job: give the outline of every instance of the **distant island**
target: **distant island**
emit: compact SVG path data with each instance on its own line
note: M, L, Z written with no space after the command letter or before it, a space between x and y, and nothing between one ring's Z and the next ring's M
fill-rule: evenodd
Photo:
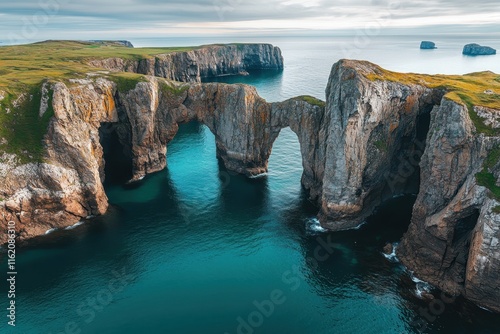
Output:
M465 55L471 56L486 55L494 55L496 54L496 50L490 47L486 46L482 46L478 44L472 43L473 44L468 44L464 46L463 53Z
M428 50L431 49L435 49L437 48L435 43L430 41L422 41L420 47L420 49Z

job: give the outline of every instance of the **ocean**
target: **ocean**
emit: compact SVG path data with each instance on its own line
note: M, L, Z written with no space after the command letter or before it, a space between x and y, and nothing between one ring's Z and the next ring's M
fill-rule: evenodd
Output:
M309 201L300 184L302 170L299 144L295 134L288 129L283 130L273 148L268 175L253 179L227 172L215 157L215 137L205 126L194 122L181 125L179 132L168 148L168 168L132 185L126 185L120 174L108 177L106 187L111 205L109 213L71 229L53 232L19 251L17 258L18 265L17 326L14 330L7 328L5 319L0 325L0 333L89 333L102 334L155 333L180 334L203 333L287 333L291 334L364 333L499 333L500 316L478 308L460 297L452 302L410 273L392 257L386 258L381 251L387 242L397 243L408 228L414 196L396 198L385 205L358 230L330 233L323 231L315 219L317 208ZM362 39L351 37L307 38L178 39L172 38L131 40L137 46L177 46L232 42L266 42L281 47L285 60L285 69L282 73L257 72L245 77L225 77L208 81L252 84L267 101L279 101L299 95L309 94L324 100L326 86L332 65L342 57L369 60L391 70L409 72L460 74L488 70L500 73L499 56L470 58L461 55L463 45L474 41L500 49L500 37L461 36L393 36ZM423 39L436 41L438 50L421 51L418 46ZM432 291L439 298L433 302L419 298L423 291ZM109 156L107 168L120 170L119 163ZM5 255L1 254L0 267L7 267ZM1 307L4 311L7 306L3 297ZM7 290L3 279L1 291Z

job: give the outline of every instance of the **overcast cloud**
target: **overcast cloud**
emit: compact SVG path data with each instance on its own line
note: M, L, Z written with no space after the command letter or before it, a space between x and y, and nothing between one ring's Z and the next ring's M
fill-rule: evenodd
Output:
M361 29L378 29L411 33L428 30L438 34L455 31L500 34L500 0L483 0L479 3L465 0L413 0L409 1L363 0L342 0L338 1L316 0L307 1L287 0L255 0L251 1L235 0L141 0L19 0L0 3L0 40L7 40L21 37L32 40L53 39L129 38L142 37L224 35L314 34L331 33Z

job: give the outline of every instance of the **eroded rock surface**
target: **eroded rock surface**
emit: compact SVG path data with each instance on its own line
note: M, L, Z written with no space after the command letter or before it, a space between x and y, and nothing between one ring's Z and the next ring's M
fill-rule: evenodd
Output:
M254 70L283 70L284 64L283 57L280 49L269 44L235 44L231 45L212 45L188 51L157 55L150 58L138 60L130 60L119 58L98 59L87 62L92 66L118 72L131 72L165 78L171 80L183 82L201 82L201 79L226 75L235 75Z
M105 213L108 205L103 186L105 164L99 129L105 125L106 131L116 132L125 154L130 158L132 179L136 180L165 168L167 144L173 139L178 130L178 124L195 120L207 125L216 136L217 154L229 170L250 176L266 172L272 145L282 128L289 126L298 133L304 155L305 172L304 177L306 185L316 193L322 191L316 180L315 158L319 140L310 136L320 125L324 112L324 106L316 106L301 100L291 100L280 103L268 103L258 95L254 87L243 85L211 84L185 84L170 82L160 78L148 77L146 82L139 82L134 89L126 92L119 92L114 82L104 78L75 81L70 85L59 82L51 85L54 115L44 140L46 149L45 163L19 164L14 157L2 159L0 178L2 186L0 190L6 199L0 202L0 212L4 226L10 219L17 222L19 238L25 240L44 233L50 229L67 227L86 217ZM6 235L1 235L1 243L6 242Z
M199 62L195 71L168 72L192 83L178 83L152 76L128 90L120 91L114 82L99 74L70 82L53 82L43 86L42 98L51 92L54 115L47 130L43 163L22 164L16 156L4 154L0 160L0 213L2 229L6 230L7 221L16 220L19 240L25 240L43 234L49 229L67 227L86 217L105 213L108 204L102 183L104 179L103 128L116 134L126 156L130 159L130 175L134 181L166 167L166 148L177 132L179 123L196 120L208 126L215 135L218 155L228 169L250 176L266 172L273 143L283 127L289 127L298 135L304 168L302 184L318 202L321 224L332 231L357 227L386 199L403 194L418 194L411 224L398 249L398 258L418 276L450 293L461 294L483 306L500 312L500 203L493 193L500 185L500 164L496 153L500 146L500 138L493 129L487 134L481 133L471 115L479 116L485 125L497 129L498 110L481 107L472 108L449 97L443 89L431 88L422 80L408 83L379 79L382 69L370 63L344 60L334 65L328 85L326 104L306 96L269 104L250 86L195 82L211 70L202 70ZM156 67L148 68L147 73L170 77L156 72ZM5 243L6 235L0 233L0 243ZM483 182L478 181L478 173L483 173ZM40 103L45 111L50 106Z

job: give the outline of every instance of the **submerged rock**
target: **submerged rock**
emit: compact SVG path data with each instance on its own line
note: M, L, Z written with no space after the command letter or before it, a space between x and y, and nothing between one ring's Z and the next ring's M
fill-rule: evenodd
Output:
M428 41L422 41L420 47L420 49L435 49L437 48L434 42Z
M463 54L466 55L472 56L485 55L494 55L496 54L496 50L490 47L486 46L482 46L478 44L469 44L465 46L464 45Z
M384 246L383 251L383 253L386 255L391 255L393 252L394 247L392 243L388 243Z

